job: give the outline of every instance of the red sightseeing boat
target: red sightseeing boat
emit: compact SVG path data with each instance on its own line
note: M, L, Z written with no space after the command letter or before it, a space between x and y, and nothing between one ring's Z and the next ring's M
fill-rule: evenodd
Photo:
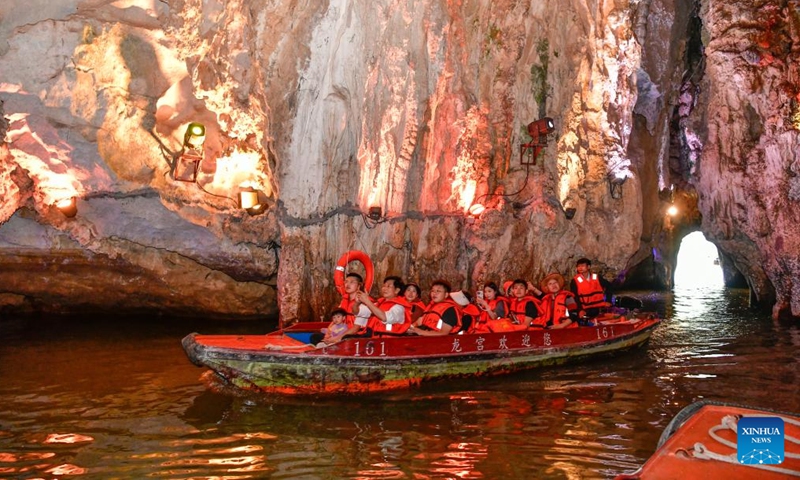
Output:
M435 380L504 374L619 352L644 344L660 321L654 314L637 314L628 319L614 321L599 325L555 330L530 330L493 333L448 335L439 337L393 336L348 339L323 348L318 348L308 343L312 333L320 332L326 323L301 323L264 335L202 335L193 332L182 340L183 347L194 365L207 367L216 373L216 380L241 389L268 393L301 395L350 394L407 388Z
M674 479L701 480L721 480L744 479L774 480L800 477L800 419L799 415L776 412L751 407L704 401L687 406L675 416L662 434L656 451L637 472L618 476L615 480L670 480ZM779 417L784 427L783 434L785 442L778 450L777 445L764 443L761 448L751 450L750 446L740 450L737 427L744 417L759 419L766 417Z

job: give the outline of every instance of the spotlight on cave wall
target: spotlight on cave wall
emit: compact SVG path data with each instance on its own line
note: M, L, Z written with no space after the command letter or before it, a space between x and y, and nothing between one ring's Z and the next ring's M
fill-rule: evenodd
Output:
M467 224L474 224L476 220L486 209L484 205L479 203L474 203L476 204L471 205L467 211L468 215L467 214L466 220Z
M380 206L373 206L369 208L368 212L368 216L371 220L376 221L380 220L382 216L382 210Z
M477 204L473 204L468 210L468 213L474 217L478 217L479 216L486 210L485 206L479 203L475 203Z
M187 128L184 138L184 147L194 149L198 149L204 145L206 130L204 125L196 122L191 122Z
M547 136L555 131L555 127L554 120L548 116L530 123L527 127L531 139L530 143L520 144L520 163L523 165L535 165L538 157L541 152L547 145Z
M67 218L72 218L76 216L77 212L77 203L75 197L71 197L60 200L55 203L56 208Z
M610 193L611 197L615 199L621 199L623 195L623 186L626 181L628 177L626 176L617 176L613 175L608 177L608 181Z
M258 191L251 188L247 188L239 192L239 207L245 210L251 216L259 215L263 213L267 210L266 197L261 191Z
M188 126L184 136L183 148L175 164L172 177L176 180L186 182L196 182L197 174L200 162L203 160L204 152L203 146L205 139L206 131L205 126L199 123L193 122Z

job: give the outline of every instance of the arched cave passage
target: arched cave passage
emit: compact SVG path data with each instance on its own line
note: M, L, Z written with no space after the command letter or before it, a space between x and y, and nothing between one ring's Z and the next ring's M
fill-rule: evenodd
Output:
M680 243L676 261L673 283L675 291L697 288L714 288L721 289L725 287L724 276L717 247L706 239L702 232L695 231L683 237Z

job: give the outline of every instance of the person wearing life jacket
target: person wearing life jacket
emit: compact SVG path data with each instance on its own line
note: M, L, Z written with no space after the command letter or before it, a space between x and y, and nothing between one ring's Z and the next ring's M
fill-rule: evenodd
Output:
M367 307L359 302L356 297L356 293L363 290L363 277L356 272L351 272L346 275L343 283L345 294L337 308L345 311L345 324L348 328L343 334L339 336L339 340L349 337L367 337L371 336L371 332L367 328L370 311ZM310 336L310 343L316 345L322 341L327 344L325 333L315 333Z
M481 333L486 333L491 331L488 326L490 322L498 319L507 317L510 311L507 299L500 294L498 287L494 282L488 282L483 289L483 298L479 297L476 299L475 303L481 311L477 321L473 322L470 332Z
M358 300L358 293L367 293L363 291L364 284L363 279L358 273L351 272L346 275L344 283L345 295L340 303L339 307L345 310L348 314L346 321L348 328L343 337L368 337L372 334L368 329L368 321L371 313L368 307Z
M529 327L542 327L542 325L535 324L534 321L539 316L540 300L528 294L527 281L522 279L518 279L513 281L511 288L512 294L509 307L510 311L510 317L514 323L518 325L520 329L525 329Z
M573 321L571 315L577 316L577 304L575 301L573 293L564 289L565 280L559 273L549 273L541 282L541 290L545 293L541 303L540 315L535 322L549 329L576 328L578 325L577 321Z
M426 306L421 297L421 288L415 283L407 283L403 291L403 295L406 300L411 306L411 316L412 322L416 321L422 314L425 310Z
M365 292L361 291L356 294L356 298L371 311L368 327L374 335L391 334L403 334L411 324L410 306L406 299L400 295L404 287L402 279L396 276L387 276L383 281L381 288L381 298L374 302Z
M606 292L610 289L610 284L604 279L596 274L591 272L591 261L587 258L579 258L576 263L576 274L570 283L570 291L572 291L578 304L579 313L579 317L591 319L596 317L600 314L602 309L611 306L606 300Z
M472 329L472 325L476 322L481 312L477 305L473 303L471 295L465 291L459 290L449 294L451 299L457 304L461 314L461 327L457 333L461 334L466 333L470 333Z
M424 336L440 336L458 332L461 327L461 309L449 295L452 289L449 283L444 280L437 280L432 283L430 293L430 302L426 310L420 318L408 329L408 333Z

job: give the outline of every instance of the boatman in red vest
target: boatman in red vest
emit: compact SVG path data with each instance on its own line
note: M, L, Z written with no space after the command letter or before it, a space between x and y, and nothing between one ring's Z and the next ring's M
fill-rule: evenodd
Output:
M582 321L595 318L601 313L602 309L609 307L611 305L606 300L606 293L610 288L610 284L603 278L591 272L591 261L586 258L579 258L576 263L576 274L570 282L570 289L573 293L578 304L579 318Z

